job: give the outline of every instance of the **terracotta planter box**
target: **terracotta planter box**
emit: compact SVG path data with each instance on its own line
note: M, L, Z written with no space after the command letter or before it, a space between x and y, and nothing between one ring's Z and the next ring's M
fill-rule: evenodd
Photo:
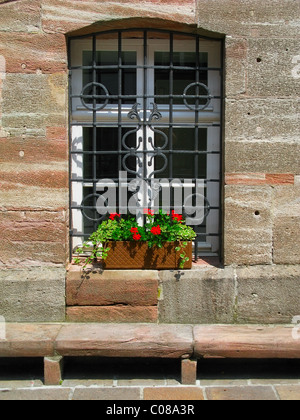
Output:
M180 269L181 257L180 258L181 251L177 251L174 249L180 245L177 243L171 242L165 243L163 248L154 247L150 249L147 243L143 242L138 243L136 242L123 242L109 242L108 246L110 249L107 259L103 263L104 269L152 269L163 270ZM191 259L187 262L186 262L183 269L192 269L192 242L189 242L187 247L183 249L187 256Z

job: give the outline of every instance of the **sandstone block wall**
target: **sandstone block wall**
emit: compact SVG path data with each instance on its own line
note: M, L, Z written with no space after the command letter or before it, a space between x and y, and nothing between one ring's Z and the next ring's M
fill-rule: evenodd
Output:
M226 0L221 2L215 1L198 1L198 25L211 30L217 30L226 34L226 55L224 144L225 176L224 209L224 256L226 265L235 264L300 264L296 249L300 246L297 238L299 229L299 187L300 155L299 128L300 106L299 98L300 86L299 18L300 6L299 2L287 1L236 1Z
M1 234L0 257L0 315L3 311L7 318L15 320L19 317L14 310L15 292L4 286L13 275L15 290L19 290L20 320L35 318L40 321L61 320L64 316L64 281L61 275L68 261L69 250L68 129L68 62L66 36L72 34L136 24L150 26L184 29L191 25L199 28L200 33L223 37L225 41L224 116L223 255L224 264L229 268L263 265L272 267L269 276L281 265L300 265L299 249L300 245L300 124L300 2L293 0L154 0L80 0L23 0L9 1L1 0L0 5L0 230ZM30 301L34 303L41 299L33 296L37 284L32 269L43 269L39 287L49 303L47 311L38 310L34 316L25 309ZM217 293L221 300L216 313L222 312L225 306L231 314L222 291ZM240 281L240 296L244 296L241 288L252 283ZM239 320L253 319L244 312ZM293 276L294 289L300 279ZM227 320L226 314L214 319ZM56 269L60 272L51 284ZM216 286L212 277L210 287ZM166 321L174 316L165 315ZM56 309L51 311L52 302ZM170 282L169 293L173 290Z

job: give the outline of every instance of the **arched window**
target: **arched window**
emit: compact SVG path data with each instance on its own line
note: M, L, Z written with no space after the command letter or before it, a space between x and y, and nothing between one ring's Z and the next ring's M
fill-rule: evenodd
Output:
M103 32L69 39L70 66L71 188L72 250L89 236L108 215L99 214L99 198L109 188L116 200L115 209L117 213L133 212L142 224L144 208L182 211L198 234L195 244L195 255L218 255L220 246L221 128L222 90L222 41L203 37L199 35L153 29L127 29Z

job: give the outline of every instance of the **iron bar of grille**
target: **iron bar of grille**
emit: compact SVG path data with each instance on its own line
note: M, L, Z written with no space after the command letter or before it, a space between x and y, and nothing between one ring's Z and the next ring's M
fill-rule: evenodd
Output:
M174 128L173 124L174 118L174 112L173 114L174 108L174 36L171 32L170 37L170 62L169 79L170 77L169 92L170 96L169 101L170 110L169 129L169 149L170 153L169 160L169 178L173 180L173 160L174 162L172 151L173 153L173 138ZM172 188L170 192L171 198L171 203L175 202L174 201L174 192ZM156 95L155 99L159 99Z
M93 141L92 139L93 145L93 167L92 165L93 171L93 178L97 178L97 156L95 153L97 150L97 128L96 124L97 120L97 115L96 111L97 105L97 98L95 97L96 93L97 73L96 67L97 63L97 40L95 34L93 37L93 79L94 86L93 84ZM94 209L96 209L97 199L97 188L96 183L93 183L93 201ZM96 230L98 225L94 221L94 230Z
M143 61L144 67L143 88L143 121L146 122L147 120L147 102L148 72L146 68L145 67L147 64L148 60L147 55L148 57L148 41L147 43L148 37L148 33L146 29L144 32L144 46L143 44L144 52L144 63ZM145 123L143 126L143 150L147 150L147 126ZM144 180L147 175L147 161L146 163L147 158L145 154L143 156L143 178Z
M70 237L69 256L69 261L71 261L73 253L72 238L74 236L74 232L72 228L73 227L72 206L72 184L71 177L69 177L69 233ZM69 124L69 151L73 150L72 149L72 136L71 121L72 99L73 92L72 89L72 70L69 70L68 79L68 95L69 93L68 102L68 108L70 111L68 116ZM70 67L72 65L71 58L71 41L72 40L68 39L68 62ZM69 152L69 163L68 161L69 169L69 174L72 174L72 156Z
M199 131L197 125L199 122L199 98L196 98L196 102L195 106L196 110L195 115L195 150L196 152L199 148ZM197 35L196 42L196 63L195 80L198 85L200 82L200 73L199 69L200 61L200 51L199 38ZM195 152L195 160L194 162L195 168L194 175L195 173L195 178L198 178L199 159L199 155ZM198 240L197 241L196 239L196 244L194 252L195 252L195 259L197 262L198 258ZM196 95L199 95L199 88L197 84L196 91ZM197 236L197 239L198 239L199 236Z
M90 127L94 125L96 126L103 127L103 126L108 127L117 127L121 125L122 127L133 128L132 124L128 123L121 124L115 123L103 122L98 122L94 123L88 122L73 122L70 126L75 126ZM169 127L182 128L194 128L196 123L174 123L170 125L166 123L159 123L159 128ZM220 123L198 123L196 126L200 128L218 127L222 127ZM139 122L140 126L147 126L149 125L145 122Z
M98 36L100 35L102 36L111 34L115 34L119 32L125 33L130 32L144 32L146 28L142 27L138 27L134 28L127 28L120 30L112 29L104 31L87 34L82 35L72 36L72 40L89 39L94 36ZM147 30L156 34L158 33L165 34L169 34L171 33L178 36L182 36L185 35L190 37L197 36L194 34L189 34L179 31L173 30L171 31L167 29L161 29L157 28L159 29L149 29ZM219 40L214 37L210 37L205 35L201 35L201 39L203 40L214 41L214 42L218 41L220 42L222 40Z
M153 66L149 65L140 65L142 66L136 65L105 65L101 66L97 65L95 67L96 70L110 70L129 69L150 69L165 70L169 70L171 66L161 66L157 65ZM173 65L173 70L183 70L194 71L198 70L203 71L215 71L217 72L222 71L222 67L195 67L179 66ZM92 70L95 68L92 66L71 66L70 69L71 71L76 70Z
M122 60L122 33L118 31L118 63L119 67L118 72L118 123L118 151L119 155L118 160L118 168L119 174L122 169L122 130L122 99L123 83L122 75L123 77Z

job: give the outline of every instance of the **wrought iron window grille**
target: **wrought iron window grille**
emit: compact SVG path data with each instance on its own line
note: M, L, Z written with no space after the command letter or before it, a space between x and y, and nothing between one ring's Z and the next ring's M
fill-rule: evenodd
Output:
M126 171L132 179L141 180L150 183L154 178L175 179L182 181L188 177L194 186L200 178L206 187L204 199L205 219L201 225L195 227L197 238L195 242L195 259L202 255L219 255L221 235L221 182L222 128L223 52L222 41L189 34L162 30L140 29L103 32L69 39L69 64L70 86L69 99L70 121L70 216L71 256L75 246L88 237L106 217L97 214L96 205L99 197L98 182L105 177L117 182L119 172ZM136 52L133 47L123 49L131 32L139 36L140 59L125 65L124 53L132 50L132 58ZM114 39L116 46L114 52L116 62L109 61L109 48L105 50L106 57L101 61L101 45L105 45L106 40ZM176 47L177 43L184 44L183 38L194 44L194 49L186 54L188 58L184 61L184 50ZM156 36L157 61L149 57L149 45ZM201 48L202 43L211 45L215 60L205 59L205 47ZM164 44L163 52L168 56L168 63L160 62L159 40ZM78 43L86 41L88 47L80 47L79 59L74 59L74 52ZM153 208L153 199L161 192L159 188L149 199L149 208ZM88 65L84 62L83 51L87 51L90 59ZM178 141L180 132L188 137L185 144L184 138ZM126 92L126 83L132 88L134 92ZM175 209L173 196L171 197L171 208ZM184 86L183 92L177 91Z

